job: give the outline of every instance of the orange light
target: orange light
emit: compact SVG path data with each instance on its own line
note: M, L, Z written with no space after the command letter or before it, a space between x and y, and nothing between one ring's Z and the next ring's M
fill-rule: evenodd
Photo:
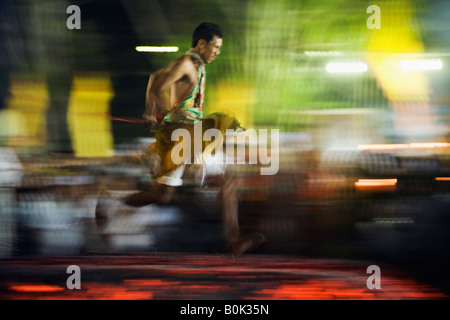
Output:
M450 177L436 177L435 180L438 181L450 181Z
M11 284L10 289L18 292L56 292L64 290L63 288L59 286L45 285L12 285Z
M397 183L397 179L359 179L355 184L356 187L380 187L395 186Z

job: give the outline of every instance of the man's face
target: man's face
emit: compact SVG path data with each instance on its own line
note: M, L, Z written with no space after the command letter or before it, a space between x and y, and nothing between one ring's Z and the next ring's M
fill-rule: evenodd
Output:
M215 35L214 35L213 39L209 42L208 43L203 39L202 38L199 42L199 54L202 58L206 65L210 63L220 54L220 50L222 46L223 39Z

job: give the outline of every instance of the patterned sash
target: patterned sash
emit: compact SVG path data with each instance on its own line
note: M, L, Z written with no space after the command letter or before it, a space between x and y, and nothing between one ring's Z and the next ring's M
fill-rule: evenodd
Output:
M196 65L199 65L197 78L174 106L173 105L168 114L164 117L163 122L164 124L177 123L182 123L189 124L203 119L203 112L202 108L204 96L205 82L206 74L203 62L196 52L191 49L186 54L191 57Z

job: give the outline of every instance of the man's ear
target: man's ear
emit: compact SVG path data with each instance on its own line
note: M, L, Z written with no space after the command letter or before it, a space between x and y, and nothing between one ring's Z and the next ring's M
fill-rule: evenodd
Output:
M205 39L200 39L199 38L198 43L199 48L203 48L206 47L207 44Z

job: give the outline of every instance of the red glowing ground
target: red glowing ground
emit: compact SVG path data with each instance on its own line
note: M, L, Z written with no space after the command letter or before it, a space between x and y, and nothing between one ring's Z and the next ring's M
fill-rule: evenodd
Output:
M446 294L426 283L422 283L411 274L388 265L380 264L381 274L381 289L368 289L366 283L369 276L366 272L367 268L372 262L325 259L305 259L293 257L265 255L245 255L233 261L228 257L218 254L154 254L144 255L112 255L14 259L0 261L0 300L70 300L74 299L91 300L150 300L304 300L349 300L434 299L449 299ZM81 289L69 290L66 286L66 280L71 275L66 272L69 265L78 265L81 270Z

